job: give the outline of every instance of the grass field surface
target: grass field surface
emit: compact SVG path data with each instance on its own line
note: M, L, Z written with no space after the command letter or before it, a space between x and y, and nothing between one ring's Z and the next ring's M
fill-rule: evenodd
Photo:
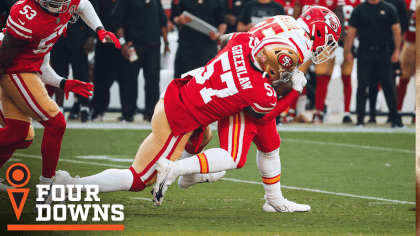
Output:
M212 184L202 184L183 190L175 183L171 185L166 194L162 206L153 206L150 186L140 193L126 192L104 193L99 195L102 204L124 204L124 222L91 222L93 212L89 214L87 222L74 222L68 221L59 223L96 224L124 224L124 231L74 232L6 232L6 224L36 224L35 202L35 186L41 173L41 159L40 148L43 129L36 129L36 138L30 148L17 151L10 161L0 170L0 178L5 178L7 168L14 163L21 162L28 166L31 172L31 179L26 187L31 189L20 220L17 221L7 193L0 191L0 235L415 235L415 133L362 133L280 132L282 140L280 151L282 170L281 181L283 196L298 203L309 204L312 209L310 213L267 213L262 210L264 193L260 175L256 163L256 146L252 145L248 155L247 163L242 169L229 171L224 179ZM150 132L149 130L104 130L68 129L65 134L58 169L66 170L73 176L78 175L82 177L98 173L108 168L129 168L140 144ZM208 147L219 147L216 131ZM45 222L42 224L58 224L58 222Z

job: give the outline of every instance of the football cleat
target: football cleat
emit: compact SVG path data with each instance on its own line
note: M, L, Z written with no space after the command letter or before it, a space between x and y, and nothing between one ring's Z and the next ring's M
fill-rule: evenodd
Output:
M54 185L62 185L75 184L76 182L74 177L73 179L67 171L58 170L56 173L50 186L50 190L49 190L44 202L45 204L49 204L50 205L54 204L51 194L52 192L51 190ZM61 197L60 194L62 193L59 191L56 192L57 196L57 197ZM65 194L67 198L67 193L68 189L66 188ZM59 202L63 204L65 201L61 202Z
M191 187L196 184L203 183L212 183L217 181L224 177L226 173L226 171L222 171L220 172L213 173L207 174L195 174L180 176L178 180L178 184L181 188L185 189Z
M2 182L5 180L0 178L0 186L0 191L8 191L6 190L10 188L11 189L15 189L15 187L6 185L6 184L1 183Z
M282 204L278 205L273 204L266 200L266 202L263 206L263 210L266 212L309 212L311 209L312 208L308 205L302 204L298 204L294 202L290 201L285 198Z
M174 182L176 177L173 176L173 167L175 162L166 159L162 159L157 162L156 170L157 172L157 179L152 191L153 198L153 202L157 205L160 206L162 203L164 195L170 184L171 186L172 182Z

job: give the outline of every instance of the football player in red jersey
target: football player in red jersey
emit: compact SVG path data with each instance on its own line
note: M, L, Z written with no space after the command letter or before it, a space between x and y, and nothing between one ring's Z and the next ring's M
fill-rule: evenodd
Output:
M1 98L2 106L7 127L0 129L0 146L9 148L12 153L15 144L25 140L29 132L32 119L37 120L45 129L41 146L42 160L42 169L41 184L50 184L54 176L60 153L62 139L65 131L66 123L63 115L59 110L57 104L48 96L47 92L38 75L42 73L41 68L45 56L60 36L65 32L68 22L74 13L79 14L84 21L94 30L98 33L99 38L103 43L107 41L116 43L116 47L120 47L118 40L112 33L105 31L91 3L87 0L23 0L18 2L12 7L7 22L7 29L0 50L0 85L2 89ZM60 87L70 91L73 83L69 83L65 80L60 81ZM77 86L82 89L88 84ZM8 160L0 159L3 163Z
M170 163L180 158L187 142L195 130L202 130L215 121L240 113L252 120L265 121L265 117L280 107L284 107L283 103L288 104L290 99L296 97L306 83L304 76L294 73L298 62L298 54L295 46L286 39L278 37L268 37L261 41L250 33L236 33L220 53L204 67L184 74L181 79L173 80L168 87L162 100L156 106L152 122L152 132L141 145L130 169L124 170L110 169L96 175L82 178L71 178L68 173L59 175L56 179L69 184L98 184L100 192L106 192L123 190L128 191L140 191L156 182L156 169L162 165L157 165L158 161L166 160ZM187 172L196 173L218 172L242 167L245 160L233 159L231 154L223 148L214 148L205 151L193 157L182 160L195 162L203 164L193 166L185 165ZM272 86L291 79L294 81L295 90L278 100L276 92ZM156 204L160 204L169 181L163 189L154 189ZM203 140L203 135L198 135L198 143L207 142L207 138Z
M413 63L416 59L416 30L415 19L416 15L415 8L416 0L411 0L409 8L412 13L410 17L408 28L404 34L404 42L401 54L401 74L397 90L397 108L400 112L402 109L404 98L406 94L407 86L409 82L411 77L416 74L416 68ZM413 116L412 123L415 124L415 113Z
M5 146L0 146L0 169L4 164L13 154L16 149L25 149L29 147L32 143L35 133L31 124L29 130L27 137L23 141L13 144ZM59 87L61 81L64 79L57 75L50 65L49 63L50 59L50 52L45 57L42 65L40 69L43 72L39 76L42 82L51 86ZM66 82L65 93L67 97L70 91L78 94L82 96L87 97L92 95L89 91L93 91L93 85L76 80L70 80ZM0 111L0 126L4 128L6 125L6 120L1 110ZM0 183L0 191L5 191L9 186L4 184ZM4 36L6 29L2 29L4 33L0 33L0 47ZM0 90L1 93L1 87Z

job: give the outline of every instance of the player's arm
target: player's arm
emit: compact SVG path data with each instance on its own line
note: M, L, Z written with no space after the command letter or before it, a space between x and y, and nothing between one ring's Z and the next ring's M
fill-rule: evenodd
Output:
M257 120L262 119L265 115L265 113L259 113L254 110L251 106L248 106L243 109L243 110L249 114L253 119Z
M89 83L82 82L77 80L67 80L64 78L59 76L53 69L50 65L50 52L44 58L43 65L42 63L41 69L42 75L39 75L41 81L46 84L63 89L68 100L69 92L73 92L87 98L93 94L88 91L93 91L94 85Z
M29 41L19 40L15 38L7 31L6 32L0 47L0 81L5 73L5 70L10 66L15 58L16 58L20 51L30 43Z
M349 60L347 61L351 61L353 60L353 56L351 51L353 44L354 38L355 38L357 33L357 29L354 27L349 25L347 32L347 35L344 42L344 51L345 59Z
M298 19L300 16L302 12L302 7L299 0L296 0L295 5L294 3L294 8L293 17L294 19Z
M80 16L87 25L96 32L97 32L99 38L102 42L103 43L109 42L110 43L114 43L117 48L120 49L121 47L120 43L113 33L106 31L103 26L94 8L90 2L91 1L85 0L81 0L77 9L76 13L80 15Z
M227 45L229 40L233 37L234 33L229 33L231 34L225 34L221 36L220 36L219 40L221 48L222 49Z

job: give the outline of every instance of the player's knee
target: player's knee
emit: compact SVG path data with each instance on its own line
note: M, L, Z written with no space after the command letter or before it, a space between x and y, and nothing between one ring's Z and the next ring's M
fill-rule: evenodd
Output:
M212 137L213 136L209 126L208 126L204 132L205 132L203 138L202 145L200 146L204 146L206 145L211 141Z
M56 133L63 134L66 128L66 122L64 116L60 111L55 117L45 122L42 122L42 123L46 129L50 129Z
M279 148L276 149L272 151L268 152L266 152L258 151L257 156L269 159L274 158L278 158L279 156Z
M30 124L27 122L11 119L6 119L6 127L4 128L6 132L5 131L7 138L8 136L8 143L17 143L25 140L27 137L30 131Z

